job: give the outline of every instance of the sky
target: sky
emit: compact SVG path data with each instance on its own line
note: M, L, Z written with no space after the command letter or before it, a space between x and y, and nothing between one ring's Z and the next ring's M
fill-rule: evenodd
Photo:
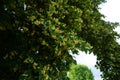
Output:
M107 21L113 22L117 22L120 23L120 8L119 10L120 6L120 0L107 0L107 2L99 6L101 7L100 12L106 16L104 20ZM90 68L93 73L95 80L103 80L100 76L101 72L94 67L96 63L96 56L95 56L92 54L88 55L90 54L85 54L85 53L80 51L80 53L79 51L80 55L73 55L75 56L75 60L76 59L78 64L82 64L86 65ZM114 30L117 31L119 34L120 32L120 26L119 26ZM118 40L117 40L120 44L120 39Z

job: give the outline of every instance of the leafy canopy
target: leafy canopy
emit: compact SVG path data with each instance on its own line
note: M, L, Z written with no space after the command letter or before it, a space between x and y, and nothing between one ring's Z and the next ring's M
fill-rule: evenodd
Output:
M68 74L69 79L72 80L94 80L94 77L91 71L87 66L83 65L72 65Z
M77 49L87 52L92 52L96 55L97 55L98 62L97 60L97 66L103 73L103 77L108 80L112 79L111 80L119 78L120 72L120 56L119 52L120 48L119 44L116 42L116 38L118 35L114 30L114 29L117 25L114 23L106 22L102 19L103 15L99 12L99 5L105 1L103 0L84 0L86 1L80 0L25 0L0 0L0 64L0 72L0 76L2 80L14 80L24 80L22 79L29 80L39 80L43 79L44 80L49 79L47 80L62 79L67 79L67 71L68 71L71 64L75 62L71 55L67 52L72 49L73 53L77 53Z

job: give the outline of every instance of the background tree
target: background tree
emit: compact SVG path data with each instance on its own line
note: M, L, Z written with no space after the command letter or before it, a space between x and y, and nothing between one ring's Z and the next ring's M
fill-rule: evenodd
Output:
M87 66L83 65L72 65L69 71L68 76L70 80L94 80L94 77L91 71Z
M64 79L66 80L67 76L66 77L68 69L69 71L69 66L73 63L75 63L75 61L72 57L67 51L72 49L73 53L77 53L77 49L87 52L88 51L90 51L97 55L98 63L97 61L97 66L103 73L103 77L108 80L112 79L119 79L120 71L120 65L119 67L120 59L119 48L120 48L119 44L116 42L116 38L118 35L114 30L114 29L117 25L113 23L107 22L101 19L104 17L99 11L99 5L105 1L103 0L84 0L86 1L80 0L25 0L0 0L0 64L0 74L1 80L16 80L20 79L21 80L25 79L30 80L39 80L43 79L44 80L48 79L52 80L57 79Z

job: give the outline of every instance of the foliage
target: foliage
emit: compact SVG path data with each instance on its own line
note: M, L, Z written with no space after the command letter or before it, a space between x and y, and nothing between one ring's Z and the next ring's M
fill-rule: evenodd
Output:
M72 80L94 80L94 77L91 71L87 66L83 65L72 65L68 74L69 79Z
M22 79L31 80L35 79L36 80L40 79L39 80L43 79L44 80L48 79L52 80L57 79L65 79L67 78L62 76L66 75L66 71L68 71L69 67L70 64L75 62L72 57L68 52L68 50L73 50L75 53L77 48L87 51L91 48L90 44L84 41L80 38L78 38L77 33L81 28L81 24L82 22L81 17L82 13L81 9L78 8L74 6L68 4L68 0L16 0L11 0L7 1L5 0L1 0L0 5L0 14L1 18L0 19L0 38L1 36L0 45L1 45L0 50L0 54L1 58L0 63L1 61L0 69L2 76L1 74L1 79L12 80L18 80L18 77L20 80Z
M71 55L68 52L68 50L72 50L75 54L77 50L78 49L86 52L90 51L97 55L98 60L97 65L101 70L103 73L103 77L108 80L116 78L117 79L120 74L120 68L119 64L120 62L120 58L119 49L120 47L116 41L116 36L118 36L118 34L113 30L116 26L116 24L108 22L103 21L102 19L103 15L98 11L99 7L98 7L102 2L103 4L104 0L84 0L86 1L80 0L26 0L0 0L0 64L0 74L1 80L19 80L23 79L28 80L44 80L49 79L47 80L62 79L67 79L66 75L70 65L75 62Z
M104 80L119 80L120 72L120 52L119 54L120 50L120 46L119 43L116 42L116 39L120 37L120 35L115 32L114 30L118 25L118 23L116 23L106 22L99 17L97 17L93 19L93 17L86 17L88 18L82 17L84 18L83 22L87 21L86 22L88 23L84 24L84 26L79 33L79 36L83 38L83 39L89 43L90 43L93 48L89 51L92 52L97 56L97 63L96 67L99 68L100 68L101 72L103 72L102 76ZM96 14L100 14L98 11Z

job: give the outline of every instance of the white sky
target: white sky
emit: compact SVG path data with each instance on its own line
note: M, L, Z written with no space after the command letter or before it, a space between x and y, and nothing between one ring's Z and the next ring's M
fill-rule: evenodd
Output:
M120 0L107 0L107 3L106 3L101 6L103 8L99 11L106 16L105 20L113 22L120 22L120 10L119 12L120 4Z
M93 73L95 80L102 80L100 76L101 72L94 67L96 63L96 56L95 56L92 54L88 55L90 54L86 54L83 52L79 51L80 55L75 55L73 56L77 58L74 59L76 59L78 64L82 64L88 66L89 68L89 70L90 68Z
M106 16L105 20L107 21L114 22L119 22L120 24L120 8L119 10L120 6L120 0L107 0L107 2L101 5L101 8L100 12ZM94 66L96 63L96 56L92 55L94 54L88 55L90 54L85 54L84 52L80 52L80 55L77 56L76 54L75 56L78 64L83 64L88 66L92 71L94 75L95 80L102 80L100 76L100 74L101 74L99 70L97 70ZM119 34L120 32L120 26L119 26L114 30L117 31ZM120 42L120 40L117 41Z

